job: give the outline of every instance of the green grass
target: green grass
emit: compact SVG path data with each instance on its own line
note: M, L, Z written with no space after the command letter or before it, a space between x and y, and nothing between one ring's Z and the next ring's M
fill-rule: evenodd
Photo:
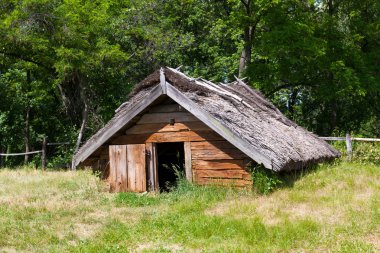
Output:
M0 252L30 251L35 252L197 252L369 252L380 252L380 166L344 162L333 165L322 165L306 173L301 177L295 176L283 187L270 194L262 196L252 192L237 191L212 187L199 187L183 183L174 192L156 195L124 193L112 194L107 192L105 185L89 172L83 171L73 172L55 171L44 172L24 168L15 170L6 169L0 170Z

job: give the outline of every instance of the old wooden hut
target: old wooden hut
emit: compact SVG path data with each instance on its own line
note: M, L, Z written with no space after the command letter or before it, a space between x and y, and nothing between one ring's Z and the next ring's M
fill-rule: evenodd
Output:
M278 171L298 169L311 164L338 157L339 153L325 142L288 119L273 105L269 102L257 91L252 89L240 80L227 84L216 84L203 79L189 77L174 68L161 68L136 85L130 96L130 98L117 109L113 118L83 145L74 157L75 166L88 166L103 172L110 183L112 191L133 191L137 192L156 191L175 179L174 172L165 167L176 161L184 166L184 172L188 180L198 184L226 184L238 186L252 185L250 174L246 171L248 164L261 164L267 169Z

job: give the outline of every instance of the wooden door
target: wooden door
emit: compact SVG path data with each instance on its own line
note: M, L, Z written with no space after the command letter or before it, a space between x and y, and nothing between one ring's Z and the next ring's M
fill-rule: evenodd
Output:
M110 174L109 179L110 187L110 191L115 192L126 192L124 191L142 192L146 191L146 173L145 144L133 144L129 145L110 145L109 148Z
M110 145L109 148L109 157L110 173L109 177L110 189L111 192L118 192L127 191L128 187L127 186L127 146L125 145Z
M157 152L156 143L146 143L147 160L148 170L147 168L148 174L148 179L149 191L157 191L159 190L158 183L157 164Z
M138 192L144 192L147 190L146 187L146 157L145 144L131 144L127 146L127 169L128 181L127 183L129 191Z

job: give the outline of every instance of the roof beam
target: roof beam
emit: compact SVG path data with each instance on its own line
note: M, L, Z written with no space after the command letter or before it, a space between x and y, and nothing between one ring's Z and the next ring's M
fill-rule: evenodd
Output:
M166 80L164 72L164 70L162 67L160 70L160 85L162 89L164 95L165 94L167 93L166 83Z

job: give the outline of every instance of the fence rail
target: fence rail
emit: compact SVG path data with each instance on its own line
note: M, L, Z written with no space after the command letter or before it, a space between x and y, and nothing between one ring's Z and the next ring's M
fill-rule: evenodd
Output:
M351 137L352 142L353 141L357 141L372 142L380 142L380 139L374 138L363 138L355 137ZM346 137L320 137L321 139L329 141L346 141Z
M51 143L47 143L47 137L44 137L43 139L42 146L42 150L28 152L18 153L0 153L0 157L15 156L29 155L33 154L37 154L41 153L41 161L42 169L45 169L46 167L47 162L46 151L46 147L49 146L68 145L72 144L70 143L72 142L61 142Z
M25 155L34 154L41 153L44 151L40 150L39 151L35 151L20 153L0 153L0 156L16 156Z
M351 135L347 133L346 136L347 137L319 137L322 139L328 141L344 141L346 142L346 146L347 156L349 160L351 160L353 151L352 150L352 141L356 141L371 142L380 142L380 139L376 138L365 138L355 137L351 137Z

